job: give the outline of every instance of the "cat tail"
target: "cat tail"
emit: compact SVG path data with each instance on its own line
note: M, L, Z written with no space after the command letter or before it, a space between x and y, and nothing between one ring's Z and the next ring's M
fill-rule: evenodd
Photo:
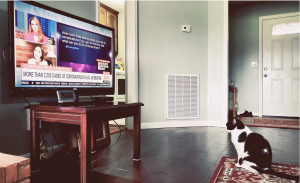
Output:
M298 182L299 182L299 174L298 176L286 174L281 172L278 172L272 169L268 169L266 170L261 170L258 172L262 171L260 172L263 173L277 176L278 177L283 178L289 180L294 180Z

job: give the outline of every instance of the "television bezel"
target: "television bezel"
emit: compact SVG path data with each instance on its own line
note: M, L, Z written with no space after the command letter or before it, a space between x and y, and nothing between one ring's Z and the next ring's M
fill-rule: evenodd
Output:
M113 95L115 91L115 56L114 52L115 52L114 48L115 40L115 31L114 29L86 19L69 13L65 12L37 2L33 1L24 1L20 0L20 2L26 3L49 11L81 21L87 23L106 29L112 31L112 45L111 43L112 51L112 74L111 72L112 78L112 88L91 88L77 87L79 88L73 87L68 88L66 87L52 87L54 88L48 87L16 87L15 84L15 37L14 12L15 14L14 7L14 1L8 1L8 19L9 49L9 97L12 98L38 97L57 97L56 90L74 90L77 97L78 96L103 95Z

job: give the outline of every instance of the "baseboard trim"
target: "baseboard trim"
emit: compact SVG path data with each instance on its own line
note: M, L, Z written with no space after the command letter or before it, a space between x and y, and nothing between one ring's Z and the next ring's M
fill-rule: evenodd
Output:
M226 125L226 121L225 123L221 121L180 121L176 122L172 121L173 122L145 122L141 123L141 129L161 128L178 127L185 127L202 126L208 126L221 127L225 127Z
M259 113L257 112L252 112L252 115L255 116L259 116ZM238 116L239 115L245 112L245 110L243 111L237 111ZM250 112L252 111L247 111Z

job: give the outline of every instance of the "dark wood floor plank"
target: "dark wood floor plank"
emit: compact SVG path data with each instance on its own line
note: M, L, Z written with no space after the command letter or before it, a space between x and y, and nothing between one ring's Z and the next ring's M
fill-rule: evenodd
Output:
M141 130L141 161L137 162L132 160L133 136L133 131L130 130L122 131L119 141L119 133L111 134L111 144L105 148L99 150L92 154L92 169L94 169L92 176L92 183L114 183L112 182L123 183L151 182L155 183L166 182L179 183L183 182L196 183L207 183L212 175L222 156L237 157L237 153L231 141L231 136L224 128L216 127L188 127L184 128L175 128L147 129ZM270 143L273 150L273 162L289 164L299 165L299 130L255 127L249 127L252 131L262 134ZM75 183L79 183L78 176L68 177L79 173L78 169L63 167L66 172L62 173L58 170L45 169L50 172L42 172L42 183L52 182L61 183L67 180L71 181ZM45 174L52 178L45 179ZM116 142L117 142L113 147L109 147ZM75 161L72 166L76 165ZM59 161L54 162L59 163Z
M184 163L173 162L175 163L173 164L172 165L172 170L164 177L162 181L168 183L175 183L186 182L190 182L185 180L188 180L188 175L192 168L192 165ZM184 174L181 172L185 172Z

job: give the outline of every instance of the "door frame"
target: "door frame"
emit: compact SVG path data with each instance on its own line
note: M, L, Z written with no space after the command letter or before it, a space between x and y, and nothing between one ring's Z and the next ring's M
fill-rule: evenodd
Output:
M125 26L124 25L125 33L125 58L126 62L125 67L125 101L129 103L139 102L139 98L138 87L139 89L138 81L139 83L138 77L139 73L138 58L138 1L134 0L135 1L124 1L124 18L125 18L124 22ZM133 117L125 118L125 128L132 130L133 128ZM101 2L97 0L96 2L96 16L95 21L100 23L99 15Z
M282 17L282 18L291 16L299 16L300 12L292 12L294 13L279 14L275 15L263 16L259 17L259 67L258 65L259 71L259 92L259 117L262 117L263 113L263 88L262 84L263 75L262 77L263 63L262 54L263 48L262 44L263 26L263 20L277 19Z

